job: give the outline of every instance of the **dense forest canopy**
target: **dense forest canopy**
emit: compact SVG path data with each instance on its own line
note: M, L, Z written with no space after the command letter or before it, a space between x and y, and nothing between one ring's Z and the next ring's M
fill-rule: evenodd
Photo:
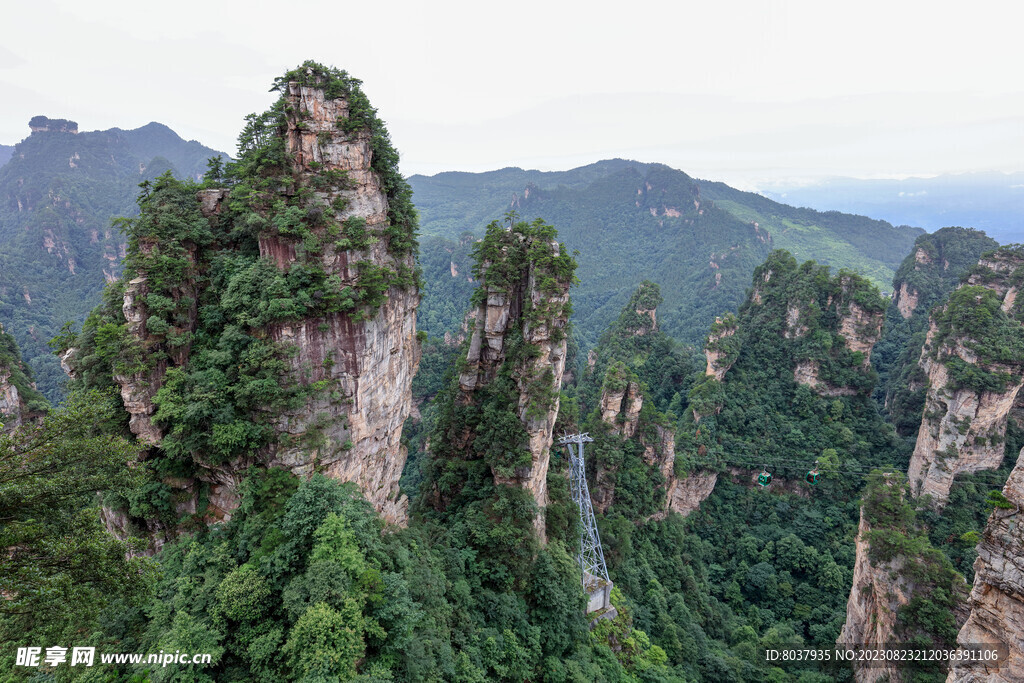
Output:
M1024 444L1018 413L1011 410L999 469L958 477L945 509L911 497L904 477L925 403L919 367L929 326L936 344L959 340L977 362L941 358L954 386L997 392L1024 368L1024 340L1017 312L974 265L995 243L978 231L950 227L930 235L861 217L786 206L661 166L615 160L552 175L514 169L403 180L389 132L355 77L335 68L307 61L273 81L274 104L247 117L233 162L214 154L196 171L198 149L157 123L136 130L73 134L71 122L36 117L33 134L0 171L0 321L0 390L19 395L17 427L0 430L0 663L13 680L198 681L544 681L548 683L818 683L855 680L851 665L767 661L766 647L832 648L842 637L866 573L908 594L890 610L894 637L931 647L953 648L988 513L1016 508L999 492ZM385 402L360 405L332 369L355 367L355 347L388 326L403 331L416 357L390 376L414 410L394 413L402 442L392 481L409 508L390 525L358 479L329 468L322 455L352 450L352 440L329 444L324 431L345 407L343 433L355 439L358 422ZM581 533L560 435L587 431L586 476L612 583L611 609L588 614L577 556ZM97 647L100 652L209 653L206 666L121 663L92 668L16 666L15 651L27 643ZM317 363L302 362L299 328L319 343L337 329L349 335ZM343 111L316 135L301 98ZM325 151L331 143L348 153L365 143L367 167L347 170ZM904 669L914 683L946 680L943 665ZM78 320L73 297L99 299L80 327L56 319ZM396 367L400 348L370 348L374 363ZM51 335L59 356L43 355L38 338ZM1014 288L1024 283L1023 268L1006 275ZM1007 367L1003 374L978 371L983 362ZM73 373L62 395L61 359ZM105 235L112 214L123 236ZM307 132L317 154L301 156ZM27 336L25 357L11 332ZM305 411L309 430L289 421ZM357 465L371 468L383 446Z

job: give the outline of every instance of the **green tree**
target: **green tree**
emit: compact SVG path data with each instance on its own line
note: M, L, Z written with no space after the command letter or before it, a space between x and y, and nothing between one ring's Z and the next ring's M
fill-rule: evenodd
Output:
M0 604L0 642L23 641L27 635L48 639L95 626L100 610L116 598L132 602L144 598L154 565L144 558L127 559L128 550L139 549L137 544L118 540L108 534L100 518L97 493L121 490L134 484L136 449L123 438L102 433L97 427L109 418L109 400L97 391L72 395L64 406L48 414L40 423L28 423L10 435L0 436L0 548L7 549L0 554L0 592L6 597Z

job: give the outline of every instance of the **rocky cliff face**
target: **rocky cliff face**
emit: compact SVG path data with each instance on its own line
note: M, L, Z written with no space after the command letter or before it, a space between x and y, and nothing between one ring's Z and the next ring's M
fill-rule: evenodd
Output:
M894 301L901 316L905 319L909 319L917 307L920 296L919 292L911 287L907 282L902 282L894 297Z
M0 324L0 432L8 432L39 415L46 406L43 398L36 389L30 370L22 360L19 349L13 337L5 332Z
M990 517L981 542L977 547L978 557L974 564L975 578L969 601L970 616L960 631L957 640L962 646L1001 643L1008 646L1008 658L997 667L982 661L955 663L947 681L951 683L1007 683L1024 680L1024 526L1021 522L1020 508L1024 505L1024 457L1015 467L1002 491L1011 508L997 508Z
M880 338L887 302L866 279L844 270L834 277L825 268L808 263L798 266L795 259L786 252L774 252L768 260L755 271L751 296L740 310L739 320L759 328L756 336L769 329L783 341L782 346L791 359L794 382L809 387L822 396L835 397L867 393L873 384L870 367L870 357L873 346ZM742 328L736 339L745 339L752 333Z
M565 367L570 277L553 275L544 263L557 258L564 249L556 241L541 242L535 237L508 231L502 247L480 266L482 281L464 368L458 380L463 402L472 402L474 394L492 382L506 362L512 362L517 396L514 411L527 432L530 464L517 467L512 477L494 470L494 481L499 484L519 486L529 491L541 512L548 502L546 484L553 430L559 407L559 393ZM509 359L510 345L523 344L529 351ZM543 512L534 520L537 533L543 537ZM519 256L537 250L544 256L540 259Z
M673 476L669 479L666 501L666 511L656 514L652 519L659 519L664 517L670 509L685 517L699 508L700 504L710 496L713 491L719 476L717 472L693 472L684 477L680 478Z
M887 352L872 362L884 381L885 407L900 436L916 436L924 407L927 377L918 365L929 324L929 314L935 305L944 301L966 273L976 266L983 253L998 248L999 244L979 231L961 228L943 228L934 233L919 236L911 253L906 256L893 279L893 297L889 306L882 343Z
M1024 328L1017 319L1020 312L1016 306L1017 278L1013 273L1024 264L1024 256L1010 250L1001 250L989 258L983 259L944 306L933 311L919 366L927 377L927 393L917 441L908 474L914 496L931 495L939 505L947 499L954 477L958 474L998 468L1003 459L1007 418L1024 383L1024 355L1017 350L1024 339Z
M142 362L115 374L134 435L151 449L149 457L160 457L170 435L182 436L171 415L158 415L157 393L168 384L172 369L178 381L200 362L209 368L211 350L204 347L197 361L193 339L220 335L222 346L244 334L250 349L264 348L276 375L247 386L271 397L284 388L289 398L275 403L244 402L251 424L268 426L261 446L219 457L191 449L195 474L163 482L175 489L177 515L202 514L197 501L208 497L207 521L228 519L238 503L240 481L250 465L287 469L302 477L317 472L355 483L388 523L405 523L407 502L397 486L407 455L401 443L402 427L412 408L411 382L421 356L414 323L419 297L414 278L415 256L406 185L391 166L398 158L356 84L341 72L319 76L305 67L291 74L303 80L279 84L282 100L265 116L275 124L265 135L282 145L279 180L262 176L234 188L201 190L182 223L193 226L170 242L140 237L128 262L131 278L125 286L121 310L126 333ZM243 316L211 328L210 315L228 316L240 303ZM244 267L258 274L256 286L231 277ZM211 276L218 258L244 264ZM162 229L160 207L142 215ZM126 525L115 511L108 511L108 521L115 527ZM222 372L220 383L232 381L233 362ZM261 260L253 264L241 255L257 249ZM165 272L168 256L174 257L173 278ZM275 314L274 306L309 314ZM236 419L230 429L238 430L245 421ZM278 287L269 297L259 289ZM207 221L212 229L207 231L195 221ZM252 145L266 143L257 136Z
M730 314L722 318L717 318L709 334L705 347L705 354L707 362L705 373L708 376L712 376L719 382L723 380L726 373L732 366L738 355L738 344L732 338L737 330L737 322L735 316Z
M11 381L11 371L7 368L0 368L0 423L5 431L18 427L21 423L25 410L25 406L17 389Z
M718 475L714 472L692 472L680 478L675 475L675 429L665 424L643 424L640 419L645 400L639 383L634 379L629 379L624 365L614 365L609 370L609 376L602 391L599 407L601 421L607 426L609 435L637 441L641 459L647 467L658 470L665 484L665 497L660 510L651 515L651 519L664 519L670 510L685 516L694 511L713 491ZM615 471L604 466L596 466L595 481L591 494L595 510L603 515L615 501Z
M847 606L846 620L837 642L838 647L871 644L882 644L899 640L896 631L896 618L899 608L909 603L913 593L913 586L903 575L903 557L898 557L887 562L871 562L868 535L871 530L862 510L856 544L856 557L851 590ZM873 683L878 680L893 683L903 680L897 665L888 666L855 667L855 680L859 683Z
M33 133L42 132L58 132L78 134L78 123L76 122L64 119L51 119L45 116L40 115L32 118L29 123L29 127Z
M901 278L895 290L894 301L901 316L905 319L909 319L917 307L921 294L917 285ZM927 246L923 244L917 244L913 254L913 270L917 272L928 269L933 265L934 261ZM944 261L948 270L948 261Z
M884 311L876 308L867 311L854 297L855 283L853 277L841 275L838 279L839 288L836 295L827 297L826 309L835 314L838 322L836 332L851 353L860 354L860 369L867 371L870 367L870 357L873 346L880 339L884 320ZM821 395L833 397L858 393L856 388L833 384L820 378L820 364L818 360L805 358L798 360L794 368L794 381L812 388ZM808 326L798 323L802 315L800 306L790 305L786 337L800 338L807 334Z
M278 417L278 433L288 436L269 452L270 462L306 475L319 466L328 476L357 483L366 497L389 523L404 523L407 501L397 488L407 454L400 443L402 427L412 408L411 383L420 359L415 323L419 295L415 290L392 287L379 311L368 320L356 321L351 315L341 314L271 326L269 336L298 350L291 360L290 379L307 386L323 381L333 385L340 396L313 396L302 406ZM344 204L336 220L362 219L369 234L382 235L389 225L388 202L379 174L371 167L373 151L370 130L348 133L338 128L338 121L349 118L349 103L344 98L328 99L321 88L290 83L287 95L289 110L285 149L306 179L321 171L344 173L348 180L343 188L319 190L323 204ZM325 272L338 278L342 287L355 286L360 268L368 263L393 269L415 267L414 254L390 254L385 239L376 239L363 250L326 247L318 262ZM268 235L259 239L260 257L273 259L284 272L292 265L288 243ZM305 437L315 431L318 445L310 449Z
M966 599L967 588L962 575L957 572L943 552L934 547L909 500L909 493L903 475L894 472L885 475L875 474L870 476L862 497L861 516L857 539L853 581L848 599L846 620L836 644L842 648L874 648L893 643L926 643L938 648L952 648L955 631L967 618L963 605ZM885 665L854 661L855 679L862 682L914 680L913 674L925 669L945 675L949 662L927 663L890 662ZM924 617L919 609L927 605L928 614Z

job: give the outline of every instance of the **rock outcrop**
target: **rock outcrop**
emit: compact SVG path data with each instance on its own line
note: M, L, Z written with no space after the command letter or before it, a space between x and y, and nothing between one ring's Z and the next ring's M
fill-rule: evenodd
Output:
M402 426L412 407L411 383L421 357L414 324L420 295L413 289L391 287L381 308L367 320L355 320L351 315L341 314L275 325L268 330L271 338L298 350L291 358L290 379L306 386L326 382L335 392L312 395L304 405L279 416L276 429L283 437L268 453L270 463L305 475L320 467L329 477L357 483L365 496L389 523L405 523L407 501L397 487L407 454L401 443ZM371 235L382 235L389 225L388 202L380 176L371 166L373 153L371 132L365 128L349 134L337 125L349 117L349 104L345 98L327 99L323 88L289 83L287 97L290 114L287 119L286 149L300 173L309 178L324 171L344 173L347 181L343 187L317 191L324 204L344 204L337 221L359 219ZM337 276L342 287L355 286L363 264L413 270L414 254L395 255L389 252L386 239L376 239L364 249L324 249L318 264L330 276ZM288 242L267 234L259 239L260 257L274 259L286 272L293 260ZM317 443L311 449L308 436L314 434Z
M634 381L626 381L625 387L620 388L606 386L600 401L601 419L610 427L610 433L620 435L626 438L631 438L636 432L639 420L639 415L643 405L643 397L638 383Z
M717 318L709 334L705 347L705 354L707 362L705 373L708 376L712 376L718 381L722 381L725 375L735 362L738 356L738 340L733 339L737 329L737 321L734 315L730 314L722 318Z
M907 486L901 473L871 475L863 494L852 584L847 605L846 621L837 640L840 649L871 649L893 647L901 643L927 643L936 648L953 647L952 632L967 619L962 606L966 598L967 588L963 578L953 567L942 551L933 547L908 498ZM909 674L922 668L948 670L948 662L871 661L854 659L855 680L861 683L908 681ZM921 619L914 602L928 606L930 616Z
M779 336L792 360L793 378L795 382L809 387L820 395L831 397L868 393L873 386L870 364L871 349L881 336L887 302L865 278L845 270L832 277L827 268L808 262L800 266L788 252L777 251L755 270L751 295L740 309L739 319L754 321L760 330L770 329ZM742 328L736 339L745 338L750 334Z
M857 302L856 292L863 287L863 282L854 276L841 274L837 279L838 292L828 297L825 303L826 312L834 313L837 319L836 332L850 352L859 355L860 370L866 371L870 369L870 356L873 346L880 339L884 320L884 310L874 305L870 311ZM854 387L835 385L820 378L821 362L814 358L800 358L794 368L794 380L798 383L808 386L821 395L831 397L857 394L858 389ZM802 306L790 303L785 338L800 338L805 336L809 330L808 326L800 323Z
M884 379L885 407L899 435L916 437L924 407L927 377L919 366L922 348L929 325L929 314L936 304L943 302L970 270L975 267L983 253L996 249L999 245L979 230L951 227L917 237L913 251L906 256L893 279L893 298L889 307L883 340L890 352L875 360L874 367ZM895 346L897 353L891 353Z
M534 523L538 536L544 537L543 509L548 501L546 483L554 425L558 414L560 389L566 360L569 290L572 275L552 272L553 263L564 256L564 247L556 241L544 241L537 235L512 230L504 233L489 258L479 265L481 282L465 364L458 380L463 403L472 403L474 394L493 382L505 363L512 362L517 396L514 411L528 434L529 465L518 466L512 475L492 470L496 484L519 486L529 491L541 511ZM525 347L529 351L514 350L512 346Z
M5 431L13 429L21 425L25 411L25 405L17 389L11 380L11 371L7 368L0 368L0 423Z
M916 309L920 296L919 292L911 287L907 282L902 282L894 298L895 303L899 312L904 319L909 319Z
M75 134L79 132L78 127L78 123L67 119L51 119L45 116L40 115L32 118L29 123L29 127L33 133L44 132L59 132Z
M1024 328L1016 318L1014 272L1024 264L1024 255L1004 249L982 260L943 306L933 311L919 366L927 377L927 394L917 440L908 472L912 492L915 496L929 495L940 505L946 501L955 475L999 468L1003 459L1007 418L1024 383L1024 355L1014 350L1024 339Z
M31 370L23 361L18 347L13 337L5 332L0 324L0 433L12 431L23 424L40 416L47 406L45 400L38 392L32 378Z
M173 370L190 368L193 340L203 322L197 303L230 297L219 281L206 275L217 253L236 254L239 244L217 236L231 231L221 223L237 219L237 203L251 210L243 249L259 251L258 267L277 268L286 284L297 275L324 283L304 291L300 280L257 306L287 305L293 310L325 311L306 315L264 315L263 322L243 327L244 334L269 344L283 366L268 394L284 386L293 396L283 405L250 408L253 423L270 425L267 443L225 462L194 452L195 476L166 482L176 491L177 514L205 514L208 522L229 519L239 500L239 485L249 465L284 468L302 477L318 471L338 480L354 482L387 523L405 524L407 501L397 486L407 457L401 441L402 427L412 408L411 383L421 357L415 323L419 296L415 284L415 259L410 206L399 222L395 204L408 201L396 170L380 166L398 159L364 97L342 72L320 76L305 67L294 75L304 80L279 84L282 94L273 135L282 136L285 182L236 198L226 189L200 190L193 210L215 227L211 237L196 228L172 245L141 237L127 263L134 269L125 287L122 308L126 331L144 363L116 376L135 437L157 456L171 431L156 419L155 397ZM165 273L158 287L149 268L161 268L168 253L175 258L176 275L170 285ZM153 302L173 309L171 328L152 309ZM349 304L318 308L318 301L332 298ZM210 501L205 511L196 508L201 497ZM117 514L108 510L108 520L117 528ZM245 301L261 300L255 291Z
M975 578L969 601L970 615L960 631L957 640L963 646L1003 644L1007 647L1008 657L997 665L982 660L955 662L947 683L1010 683L1024 680L1024 531L1020 511L1024 503L1024 452L1002 490L1009 507L995 509L989 519L981 541L977 547L978 556L974 564Z
M671 510L685 517L699 508L700 504L710 496L718 480L718 472L693 472L681 478L673 476L668 480L666 503L666 511L657 514L652 518L657 519L662 518Z
M614 364L609 369L600 398L599 409L601 421L607 426L607 434L625 439L635 439L642 450L640 456L646 466L658 470L664 482L666 494L661 509L649 518L658 520L663 519L671 510L685 516L696 510L712 492L718 477L717 472L692 472L679 479L675 473L675 430L667 424L655 423L640 423L644 402L642 388L636 379L632 378L623 364ZM595 471L594 487L590 490L595 511L604 514L613 503L615 495L615 470L598 465Z
M874 563L870 558L870 544L867 537L871 529L862 510L856 543L856 555L851 589L847 605L846 620L837 641L839 647L881 645L900 640L896 635L896 619L899 608L909 603L912 597L913 587L902 574L903 558L899 557L889 561ZM855 667L855 680L859 683L873 683L879 680L894 682L903 681L898 666L890 665L867 667Z

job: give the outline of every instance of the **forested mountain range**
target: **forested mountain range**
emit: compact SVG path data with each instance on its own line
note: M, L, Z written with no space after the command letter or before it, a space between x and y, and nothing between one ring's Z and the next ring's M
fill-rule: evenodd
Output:
M855 216L795 209L661 166L612 161L553 176L515 170L449 177L463 198L425 234L417 273L417 215L387 130L356 80L341 70L307 62L274 80L275 104L246 119L237 160L212 165L199 183L167 157L124 170L117 159L137 159L123 130L74 150L74 122L38 117L15 162L31 161L33 145L66 154L19 184L0 169L0 196L22 221L0 248L22 270L9 311L16 327L39 298L27 271L38 259L69 293L89 258L116 265L121 243L84 213L95 191L125 187L103 207L137 196L123 220L124 271L113 271L84 324L60 331L55 350L71 376L67 400L48 409L12 338L0 332L0 421L20 425L0 435L0 666L17 680L77 678L80 669L17 665L15 652L25 642L94 646L101 652L209 653L205 667L124 662L86 671L110 681L528 681L648 683L818 683L874 680L880 672L836 662L766 660L765 648L819 649L899 640L954 650L957 638L1003 638L1014 653L1008 681L1023 679L1024 577L1017 568L1024 537L1016 516L1024 502L1024 469L1015 458L1024 441L1016 397L1024 382L1024 247L1000 247L979 231L951 227L930 235ZM586 479L608 574L581 573L581 508L572 494ZM888 680L945 681L946 661L887 668ZM589 432L584 469L572 471L557 435ZM423 219L446 205L449 189L435 184L423 191ZM421 292L428 328L457 334L430 339L416 325ZM820 249L836 268L775 247ZM152 148L174 153L174 138L153 134ZM107 185L72 173L93 165ZM570 334L574 306L582 333Z
M4 164L10 159L12 155L14 150L14 146L4 145L0 145L0 167Z
M0 169L0 319L18 340L25 358L34 369L40 390L52 400L58 399L64 372L46 344L67 320L80 323L98 300L103 285L119 275L125 240L112 222L116 217L135 214L139 184L169 171L181 177L200 178L210 157L226 156L197 142L183 140L163 124L151 123L137 129L78 132L75 122L34 117L30 136L13 147L10 159Z
M786 248L799 258L858 271L886 291L901 260L921 230L852 215L795 208L718 183L700 181L667 166L616 159L562 172L540 172L511 168L485 173L447 173L409 178L422 223L421 256L427 283L420 312L420 327L435 337L458 328L472 284L466 280L468 247L486 223L512 209L526 219L541 216L557 225L568 247L578 252L580 286L574 292L574 323L581 345L590 348L644 278L659 282L665 302L661 310L663 330L681 340L698 345L717 314L738 308L753 270L774 248Z

